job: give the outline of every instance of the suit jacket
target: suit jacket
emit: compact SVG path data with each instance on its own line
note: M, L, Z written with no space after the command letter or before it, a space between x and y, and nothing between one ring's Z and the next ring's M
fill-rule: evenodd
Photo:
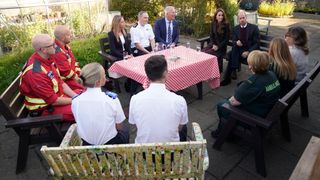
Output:
M229 42L230 32L230 25L227 23L223 29L222 28L223 33L221 34L220 35L217 31L217 24L213 21L211 25L210 37L210 41L209 46L211 49L213 45L217 45L218 47L218 48L217 52L216 52L218 56L222 56L226 54L227 46L228 40Z
M244 49L250 52L254 50L259 50L260 48L259 41L260 43L260 36L258 26L257 26L253 24L247 23L246 32L246 41L247 49ZM232 39L233 43L233 47L238 47L236 44L236 43L239 39L240 33L240 25L238 25L234 27L233 33L233 37Z
M156 42L157 42L168 45L166 44L168 44L166 41L167 33L166 22L165 18L161 18L155 22L154 30L155 34L155 38ZM173 41L176 45L178 43L179 37L179 28L178 24L176 20L173 20L172 23L173 27L172 38L172 43Z
M108 32L108 36L110 51L110 55L117 57L119 60L122 59L123 59L123 49L121 40L117 41L117 39L114 34L113 31L109 31L111 32ZM125 40L125 44L124 45L125 51L127 51L130 56L131 53L130 42L128 38L128 36L124 36Z

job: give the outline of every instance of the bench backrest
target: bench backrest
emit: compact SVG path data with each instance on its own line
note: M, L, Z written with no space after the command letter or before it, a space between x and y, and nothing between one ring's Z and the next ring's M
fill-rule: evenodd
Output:
M269 49L270 43L273 38L272 36L265 35L260 33L260 49L263 51L268 51Z
M196 141L161 143L137 144L110 145L96 146L79 146L81 141L76 131L76 123L70 127L60 147L50 147L42 146L41 152L52 168L56 177L77 177L81 178L90 177L98 177L118 179L151 179L180 178L195 177L202 179L206 168L204 164L204 157L206 154L206 140ZM68 146L70 145L79 145L77 146Z
M103 38L99 39L100 49L102 52L105 52L109 54L110 53L110 49L108 37Z
M20 74L9 86L2 94L0 98L0 112L4 117L7 121L19 118L25 117L28 115L28 111L25 107L24 102L24 96L20 94L19 90L20 80Z

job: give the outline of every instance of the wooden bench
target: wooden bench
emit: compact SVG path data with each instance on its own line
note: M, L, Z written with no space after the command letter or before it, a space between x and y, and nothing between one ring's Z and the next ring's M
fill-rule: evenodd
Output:
M103 65L106 71L107 73L107 71L112 64L118 59L110 54L110 49L108 37L106 37L104 38L99 39L100 48L100 52L99 50L98 53L101 57L103 60ZM121 93L121 90L120 85L118 79L111 78L113 79L115 88L118 93Z
M258 26L260 32L265 33L265 35L268 35L268 33L270 26L272 20L271 19L263 18L259 17L257 11L253 12L246 12L247 19L246 17L248 23L254 24ZM237 15L234 15L233 19L234 23L234 26L238 24L238 20Z
M281 122L282 132L284 137L290 142L290 133L287 113L296 100L300 97L301 107L300 105L302 114L306 114L308 104L307 103L306 91L309 86L314 78L316 77L320 70L320 63L317 63L312 70L308 73L306 77L301 80L295 87L276 103L272 109L268 114L266 118L262 118L240 109L234 106L228 104L224 104L223 107L224 108L231 113L229 117L226 124L222 130L222 134L218 137L213 146L216 149L220 149L222 145L225 141L228 136L233 133L237 135L242 137L252 143L255 153L255 159L256 169L258 173L265 177L266 177L266 173L264 155L264 150L263 145L267 132L271 129L273 125L279 121ZM242 133L244 132L242 128L236 128L236 124L238 121L241 122L249 127L251 133Z
M299 161L295 168L290 177L290 180L319 180L320 178L320 138L312 136Z
M193 127L193 141L183 142L136 144L110 145L96 146L81 146L82 142L77 133L77 124L71 126L61 144L60 147L51 147L43 146L40 151L47 161L54 176L58 178L68 178L124 179L148 179L187 178L191 177L200 179L204 179L204 171L208 168L209 162L206 146L206 141L203 137L200 127L197 123L192 123Z
M267 51L268 51L270 43L273 38L272 36L265 35L260 33L260 50ZM210 43L210 36L208 36L201 38L197 39L197 43L198 41L200 44L201 49L202 49ZM232 47L233 45L232 39L229 39L228 44L227 42L227 46ZM229 37L232 38L232 36Z
M5 126L7 128L13 128L19 137L19 145L17 162L16 169L16 173L22 172L25 168L28 156L29 145L37 144L41 144L51 142L55 142L59 144L63 138L64 133L60 132L60 128L58 125L62 120L62 115L57 115L37 117L28 117L28 111L25 107L24 102L24 96L20 94L19 89L20 79L19 75L0 96L0 112L6 121Z

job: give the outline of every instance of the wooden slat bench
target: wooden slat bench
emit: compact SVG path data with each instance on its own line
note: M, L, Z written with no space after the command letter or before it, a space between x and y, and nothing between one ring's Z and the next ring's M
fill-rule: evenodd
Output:
M155 179L178 178L193 178L204 179L204 171L208 168L209 162L206 146L206 141L203 137L200 127L197 123L192 123L193 127L193 141L181 142L138 144L109 145L97 146L81 146L82 142L77 133L77 124L71 126L61 144L60 147L51 147L43 146L40 151L47 161L54 176L58 178L69 178L124 179Z
M8 128L13 128L19 137L19 145L17 162L16 169L16 173L19 173L24 170L27 162L29 145L36 144L41 144L49 142L55 142L59 144L63 138L63 134L60 130L60 126L62 121L62 115L56 115L36 117L28 117L28 111L25 107L24 102L24 96L20 94L19 89L20 79L19 75L0 96L0 112L6 120L5 127Z
M319 180L320 178L320 138L312 136L299 161L295 168L290 177L290 180Z
M225 141L228 136L233 133L237 135L242 137L252 143L255 151L255 157L256 169L258 173L265 177L267 175L266 173L264 155L264 150L263 145L267 132L272 128L274 124L280 121L282 129L283 136L289 141L291 140L287 113L292 105L293 105L298 98L302 96L304 100L301 103L301 109L302 115L306 110L308 105L306 99L307 99L306 95L307 89L320 70L320 63L316 63L314 67L295 87L276 103L272 109L268 114L266 118L262 118L240 109L234 106L230 106L229 104L224 104L223 106L230 114L229 119L224 121L228 122L224 127L221 134L214 143L213 148L220 149L222 145ZM244 133L243 128L235 128L238 121L243 123L250 127L250 133Z

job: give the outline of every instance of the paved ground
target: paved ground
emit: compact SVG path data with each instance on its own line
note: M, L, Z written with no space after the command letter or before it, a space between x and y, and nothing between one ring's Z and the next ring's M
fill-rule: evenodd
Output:
M227 97L232 96L237 81L233 81L231 85L213 90L209 89L206 83L204 86L204 96L203 100L196 100L196 87L191 87L184 91L180 92L186 99L188 103L189 118L190 122L198 122L209 145L207 145L210 159L210 165L206 175L206 179L264 179L255 172L255 166L253 152L246 142L241 141L237 143L225 143L220 152L211 148L214 141L210 136L210 131L215 129L217 124L216 103ZM266 179L288 179L300 157L311 136L320 136L320 114L318 110L320 106L317 102L320 102L320 78L317 78L313 84L309 87L308 91L310 118L302 118L300 115L300 106L299 102L294 105L289 112L290 126L292 133L292 142L288 143L282 138L279 126L276 126L268 136L265 148L265 154L267 171L268 175ZM40 146L36 146L30 147L29 158L26 169L23 173L16 175L15 171L17 152L18 138L12 129L5 129L3 117L0 115L0 179L51 179L47 172L47 166L43 159L39 153ZM294 26L298 25L304 27L308 32L310 39L310 68L314 63L314 61L319 59L320 53L320 19L320 15L315 15L295 14L295 16L290 18L273 18L272 25L269 35L283 37L288 26ZM127 109L129 103L129 99L127 93L120 93L120 99L125 109ZM242 71L238 78L238 81L246 79L248 72L247 68L244 66ZM181 42L191 41L192 47L196 46L195 40L187 37L183 37ZM135 131L133 128L132 135Z

